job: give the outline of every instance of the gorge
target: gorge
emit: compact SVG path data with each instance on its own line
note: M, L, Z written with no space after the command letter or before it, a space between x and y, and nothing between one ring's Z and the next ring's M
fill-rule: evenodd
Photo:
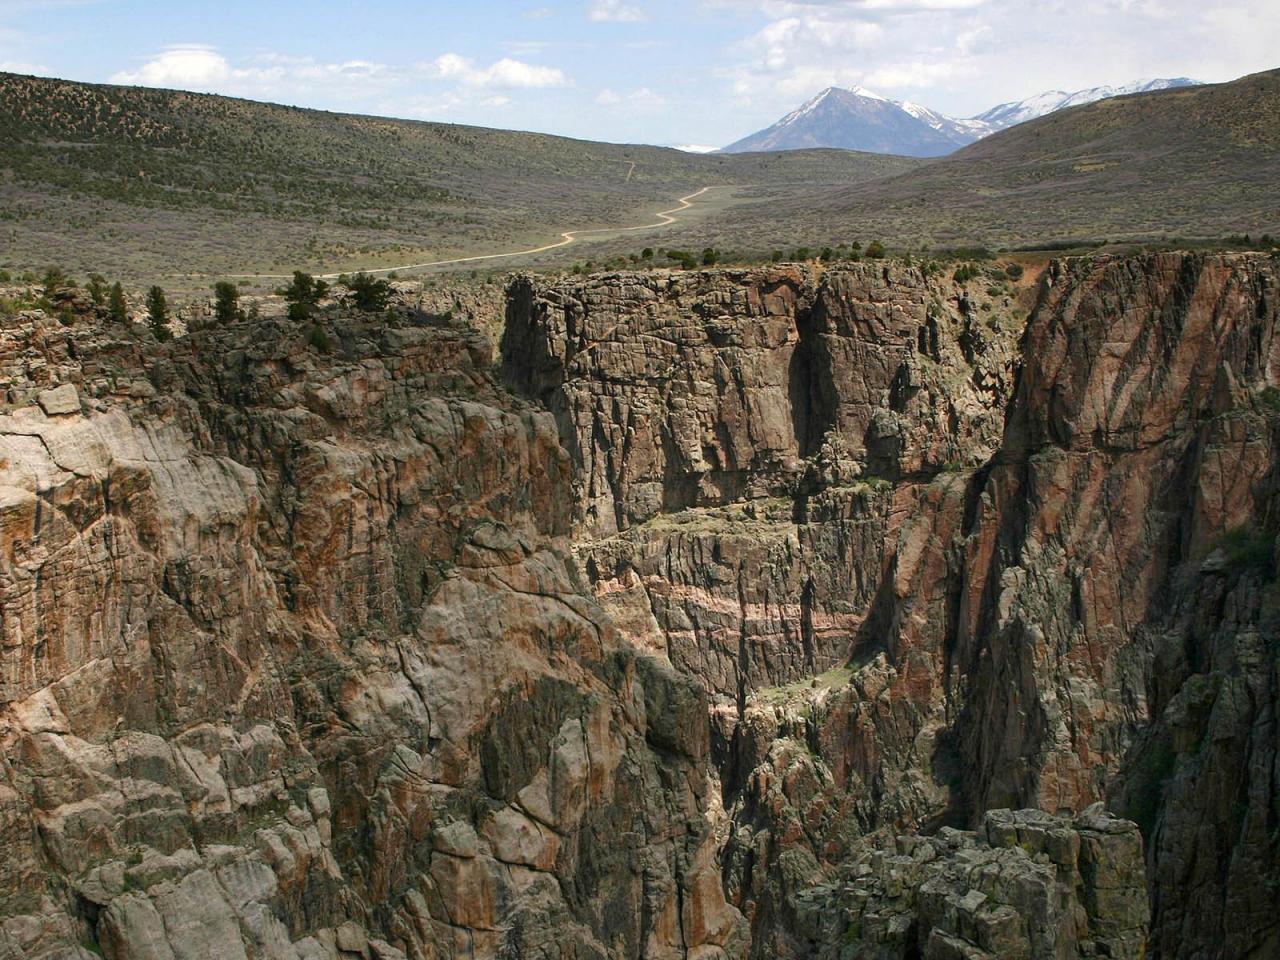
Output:
M446 305L405 284L391 318L334 308L319 337L279 317L193 330L166 345L77 309L69 324L34 310L3 321L1 576L0 958L706 958L1267 957L1280 952L1277 533L1280 529L1280 261L1266 253L1162 253L1055 259L1017 279L955 276L902 260L511 280L501 301Z

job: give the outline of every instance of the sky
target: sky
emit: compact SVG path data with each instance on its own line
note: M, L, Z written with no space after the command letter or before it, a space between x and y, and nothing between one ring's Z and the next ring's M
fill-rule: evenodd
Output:
M1280 65L1280 21L1275 0L631 0L471 0L467 2L236 0L0 0L0 70L91 81L169 87L342 111L540 131L597 140L718 147L763 127L829 85L864 86L887 97L913 100L954 116L970 116L999 103L1054 89L1072 90L1145 78L1185 76L1214 83Z

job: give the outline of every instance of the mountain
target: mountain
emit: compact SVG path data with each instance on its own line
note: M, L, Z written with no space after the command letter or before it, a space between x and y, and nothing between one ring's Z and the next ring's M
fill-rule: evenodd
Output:
M723 152L778 151L822 147L882 152L921 157L939 157L1002 129L1066 108L1116 96L1194 85L1198 82L1187 78L1140 80L1120 87L1102 86L1073 92L1051 91L1022 100L1002 103L975 117L958 119L909 101L893 101L859 86L851 91L831 86L771 126L723 148Z
M1029 98L1000 104L972 118L974 122L988 124L995 129L1001 129L1037 118L1068 107L1080 105L1118 96L1199 85L1199 81L1182 77L1169 79L1141 80L1117 87L1101 86L1073 92L1067 92L1058 90L1045 92Z
M775 151L823 147L924 157L943 156L976 138L965 124L921 107L889 100L861 87L851 90L829 87L773 125L723 148L724 153Z
M23 271L57 263L80 276L92 270L142 281L173 274L323 272L393 265L530 248L555 241L564 230L653 222L653 212L704 186L843 183L905 170L909 159L827 152L752 157L704 156L652 146L608 144L526 132L342 114L185 92L81 83L0 73L0 203L7 241L0 250L0 268Z
M1221 84L1187 86L1111 98L1063 109L990 135L946 157L898 175L833 191L816 190L733 209L719 232L706 229L688 242L715 245L753 236L776 245L821 245L842 240L878 238L891 246L1025 246L1076 240L1133 240L1167 237L1214 238L1237 234L1280 234L1280 69Z

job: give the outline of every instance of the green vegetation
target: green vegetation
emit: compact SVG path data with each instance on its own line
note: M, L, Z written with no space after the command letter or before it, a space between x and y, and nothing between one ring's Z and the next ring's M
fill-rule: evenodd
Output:
M886 257L886 249L880 241L872 241L867 246L865 252L865 256L870 259L880 259Z
M120 324L127 324L129 320L127 304L121 283L117 281L111 287L108 299L108 317L112 322Z
M71 270L97 269L131 282L179 272L193 273L190 290L207 289L213 277L284 271L295 264L312 272L381 268L463 254L538 246L565 229L645 223L674 199L704 186L767 185L766 191L848 183L914 168L919 160L835 151L805 151L784 155L695 155L665 148L594 143L530 133L336 114L184 92L94 85L0 73L0 207L7 222L7 261L31 267L61 256ZM548 253L542 262L560 262L573 251Z
M169 316L166 294L160 286L152 286L149 290L146 301L148 325L156 339L161 342L169 340L172 334L168 326Z
M339 282L351 292L353 304L360 310L374 312L384 310L388 304L392 291L390 283L385 280L377 279L367 273L361 272L349 278L340 278Z
M1276 538L1264 529L1242 525L1229 531L1218 541L1218 548L1224 552L1228 568L1237 573L1258 572L1266 579L1270 579L1275 573L1275 558Z
M315 278L311 275L296 269L291 282L288 286L277 291L288 302L288 317L292 320L306 320L311 317L318 303L328 292L328 283Z
M108 289L105 277L97 273L92 273L86 285L86 291L89 295L95 307L101 307L105 305L107 292Z
M228 281L220 281L214 285L215 298L214 313L214 318L216 322L223 325L233 323L244 318L243 312L239 309L239 291L236 285Z

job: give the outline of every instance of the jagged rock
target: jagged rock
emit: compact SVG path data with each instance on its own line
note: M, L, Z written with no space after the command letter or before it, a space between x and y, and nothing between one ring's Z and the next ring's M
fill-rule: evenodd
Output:
M1280 491L1274 394L1280 381L1280 274L1269 256L1163 254L1054 261L1018 300L984 302L981 291L896 265L609 276L567 284L514 283L503 350L508 381L553 412L574 469L576 558L626 638L702 682L715 696L712 747L732 824L725 829L725 888L752 923L754 956L801 955L778 894L801 861L832 870L869 833L977 823L983 811L1011 805L1074 813L1103 798L1143 825L1153 879L1153 953L1172 956L1263 955L1280 949L1280 899L1273 819L1276 664L1269 638L1280 634L1275 578ZM1199 823L1233 824L1208 833Z
M797 957L875 947L932 957L1133 955L1266 957L1280 946L1275 772L1280 474L1277 468L1280 272L1267 256L1158 255L1061 260L1007 295L902 264L626 275L510 288L503 366L520 400L495 383L490 342L446 314L485 311L490 296L404 288L392 318L324 317L324 348L276 317L192 332L168 345L79 318L69 327L33 311L0 322L0 884L0 957L343 957ZM1145 837L1152 931L1144 937L1143 848L1134 827L1091 805L1101 801L1135 821ZM56 414L40 402L49 390L77 401Z
M1064 960L1071 957L1141 958L1144 954L1148 917L1142 842L1136 823L1112 818L1097 805L1073 821L1034 810L990 810L977 833L945 829L933 837L900 836L892 849L867 852L841 867L835 880L802 891L795 900L799 927L810 939L810 956L847 960L922 957L928 960Z
M0 419L0 587L4 603L0 634L0 839L0 957L79 958L88 943L111 959L412 957L740 955L745 929L718 884L709 806L705 696L686 679L636 656L577 582L568 560L567 464L550 418L513 399L490 380L490 346L470 328L407 310L405 321L334 319L328 354L306 343L306 330L270 319L199 331L162 346L122 330L46 323L37 315L0 325L0 370L15 408ZM84 416L64 416L44 392L88 400Z

